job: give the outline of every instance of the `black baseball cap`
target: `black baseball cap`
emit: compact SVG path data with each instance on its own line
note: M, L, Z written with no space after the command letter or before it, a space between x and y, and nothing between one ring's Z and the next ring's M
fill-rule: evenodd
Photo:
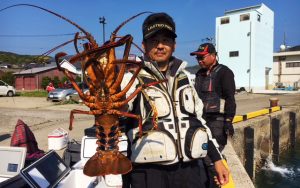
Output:
M214 53L216 53L216 50L213 44L209 43L205 43L201 44L197 50L198 51L195 51L189 54L192 56L196 55L199 56L203 56L207 54Z
M172 18L168 14L164 13L153 13L147 17L143 23L142 27L143 33L143 38L144 40L149 38L159 31L164 30L169 32L171 37L176 38L177 36L175 32L175 23Z

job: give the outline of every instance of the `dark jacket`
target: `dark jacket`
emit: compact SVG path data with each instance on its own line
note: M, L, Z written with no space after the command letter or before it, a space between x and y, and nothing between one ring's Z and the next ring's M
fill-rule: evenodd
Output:
M205 113L203 115L204 119L209 119L219 117L223 117L226 119L231 119L231 121L234 117L236 112L236 108L235 97L234 98L236 88L235 86L234 75L233 73L227 66L218 63L218 62L212 67L211 72L218 69L218 70L215 74L213 81L213 91L218 95L220 99L225 99L224 113L217 112ZM211 74L207 74L207 69L201 69L196 73L195 86L196 90L200 98L202 99L203 103L206 103L205 98L203 101L203 92L201 92L201 80L202 80L206 78Z

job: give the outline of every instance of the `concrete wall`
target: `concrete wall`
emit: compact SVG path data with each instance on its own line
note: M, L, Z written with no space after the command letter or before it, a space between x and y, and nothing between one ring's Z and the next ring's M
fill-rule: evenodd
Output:
M264 116L255 118L242 122L234 124L234 126L236 133L232 140L233 147L239 158L249 174L250 178L255 179L255 171L259 170L261 166L263 161L269 157L276 161L280 160L279 158L279 154L284 151L288 148L293 146L295 139L300 137L300 107L298 106L293 107L285 108L280 111ZM295 117L295 122L293 121L293 117Z

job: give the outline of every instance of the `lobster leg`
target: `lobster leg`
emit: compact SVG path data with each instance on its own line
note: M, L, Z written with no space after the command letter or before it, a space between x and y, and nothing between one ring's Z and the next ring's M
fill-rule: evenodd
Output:
M83 70L86 70L84 71L88 73L88 79L86 76L84 77L85 83L87 83L89 86L90 91L92 95L92 96L96 96L94 94L96 90L95 89L97 85L93 84L95 83L97 79L95 78L97 77L93 69L93 66L92 65L90 66ZM103 79L102 75L100 75L100 76L102 77L102 81Z
M96 88L100 88L102 83L103 82L105 81L104 78L103 70L98 65L94 63L90 65L92 66L90 68L89 66L88 73L90 76L92 73L97 76L93 77L89 77L91 78L92 85ZM94 72L91 72L92 71Z
M58 68L64 72L64 73L71 82L74 88L78 93L78 94L82 100L86 101L86 100L90 101L92 97L93 96L88 96L84 95L84 94L80 88L77 84L75 80L68 71L68 70L65 69L60 67L59 62L59 58L66 55L66 53L62 53L64 52L56 54L55 58Z
M126 44L125 46L125 50L123 55L123 59L128 59L130 48L132 40L132 36L131 35L127 35L123 37L122 38L115 42L111 41L111 44L109 45L117 47ZM111 69L111 66L115 66L114 65L113 61L117 58L115 56L115 52L114 48L111 48L109 51L108 57L110 61L108 62L108 66L105 67L105 75L107 75L107 71ZM108 44L107 46L109 46Z
M128 35L124 37L119 40L118 42L122 43L125 42L125 48L123 56L123 60L128 60L128 58L132 41L133 40L132 36ZM122 81L126 68L126 64L122 64L122 65L119 75L116 80L112 87L109 89L113 91L110 91L111 94L114 94L120 85ZM111 62L114 63L116 62Z
M115 80L112 84L111 82L111 85L107 85L107 88L109 88L109 93L112 94L116 93L123 79L126 69L126 64L124 63L120 65L122 66L121 67L116 79Z
M116 93L120 86L122 82L126 69L126 64L135 64L141 66L141 64L137 62L134 60L135 61L130 60L126 60L122 59L123 60L117 60L113 63L118 64L122 64L120 71L115 81L111 87L109 87L109 91L111 95ZM137 71L136 72L138 73L140 69Z
M153 82L146 84L144 84L140 86L129 96L123 101L119 102L114 102L112 106L112 108L119 108L126 104L131 100L143 89L147 87L155 85L166 81L167 80L162 80L160 81Z
M74 109L72 111L71 109L70 116L69 130L72 130L73 128L72 123L73 125L74 115L75 114L81 114L94 115L96 114L101 115L102 113L102 111L99 111L99 110L95 112L96 111L85 111Z
M141 69L141 65L135 72L133 76L132 77L129 82L122 91L111 96L111 99L112 101L116 101L122 97L126 95L127 91L130 89L134 82L138 74Z
M115 75L116 73L115 68L116 70L116 65L114 62L116 58L115 52L115 48L110 48L108 54L107 53L108 59L108 63L106 67L105 68L104 72L107 79L106 84L107 88L110 88L114 81ZM119 46L125 44L125 50L123 56L123 60L127 60L128 59L132 38L132 36L128 35L126 35L116 42L115 42L117 46ZM125 73L126 66L124 64L121 69L121 72ZM113 93L115 93L117 89L117 87L113 87ZM111 38L111 42L113 41ZM122 80L117 80L120 81ZM114 38L113 36L112 38Z
M90 95L85 95L81 89L77 84L73 77L72 77L68 71L64 71L66 76L67 76L74 88L78 93L79 97L84 101L94 101L95 99L95 97Z
M123 116L131 118L134 118L138 120L139 131L139 135L141 138L142 134L142 120L141 116L133 114L126 112L124 112L116 110L109 110L108 113L111 113L119 116Z

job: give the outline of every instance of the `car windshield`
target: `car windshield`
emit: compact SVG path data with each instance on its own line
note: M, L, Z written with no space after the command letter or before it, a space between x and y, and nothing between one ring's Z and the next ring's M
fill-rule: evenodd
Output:
M63 84L59 83L61 84L59 84L57 89L75 89L71 83L69 82L67 82ZM88 86L84 83L81 82L76 84L78 85L80 89L88 89Z
M58 85L58 89L73 89L73 85L69 82L64 82L66 83L59 83Z

